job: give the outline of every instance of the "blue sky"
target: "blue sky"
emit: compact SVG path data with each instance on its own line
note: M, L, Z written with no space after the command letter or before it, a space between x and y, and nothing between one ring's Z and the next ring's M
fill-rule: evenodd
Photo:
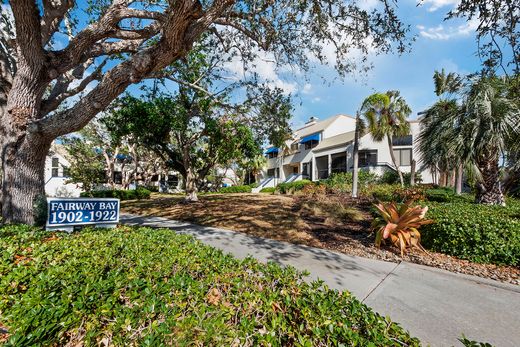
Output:
M449 72L470 73L479 70L481 65L480 59L476 56L475 23L458 20L443 21L447 12L455 6L457 0L426 0L419 7L415 0L405 0L398 3L400 18L411 26L412 34L417 36L411 52L400 56L389 54L369 57L375 67L365 77L357 78L348 75L343 81L333 81L332 85L324 84L321 77L333 79L335 73L329 68L317 68L309 77L309 81L297 81L293 86L296 92L293 126L299 126L312 115L323 119L341 113L354 115L365 97L374 92L399 89L413 111L411 118L417 118L416 114L437 100L433 90L432 77L434 70L444 68Z

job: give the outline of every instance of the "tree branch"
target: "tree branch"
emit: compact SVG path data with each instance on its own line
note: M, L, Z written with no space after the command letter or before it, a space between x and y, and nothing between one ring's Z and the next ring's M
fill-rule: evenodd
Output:
M97 43L122 30L117 26L121 20L131 18L149 19L162 22L166 20L166 15L161 13L151 11L128 8L129 0L114 0L105 13L98 21L89 25L73 38L65 49L57 52L51 52L50 57L51 64L57 71L59 75L63 73L79 63L87 56L97 56L104 53L104 49L99 50L99 45L109 44L107 43ZM152 37L154 32L158 32L159 28L159 24L152 24L142 30L149 31L147 37ZM94 52L98 47L97 53L89 53L94 45ZM119 45L125 46L125 43Z
M45 46L49 41L52 36L58 29L61 22L64 18L69 9L71 9L74 5L74 0L43 0L44 15L41 20L41 40L42 46Z
M19 57L20 61L23 61L31 66L38 66L41 62L43 58L43 52L39 38L41 37L39 17L38 14L38 8L35 1L31 0L19 0L11 2L11 8L15 19L16 37L16 44L20 51L26 53Z
M57 88L58 82L56 84L48 99L43 101L41 111L43 117L52 111L53 111L65 100L73 96L78 94L84 90L92 81L101 79L102 73L102 69L106 64L108 60L104 60L90 75L86 77L81 81L77 87L67 90L67 89L70 84L74 79L70 80L66 83L60 84L61 86ZM66 89L62 89L64 85Z

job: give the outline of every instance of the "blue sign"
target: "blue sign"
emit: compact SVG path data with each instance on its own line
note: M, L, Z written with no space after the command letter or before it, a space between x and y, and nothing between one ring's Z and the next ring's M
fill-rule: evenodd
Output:
M116 225L119 221L119 217L120 203L119 199L107 198L47 198L48 206L47 229L60 229L58 227L67 227L70 229L75 226L84 225L108 225L106 224Z

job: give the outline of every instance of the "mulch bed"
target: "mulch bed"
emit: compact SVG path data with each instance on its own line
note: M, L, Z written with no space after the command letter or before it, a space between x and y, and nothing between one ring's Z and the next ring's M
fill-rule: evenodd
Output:
M368 199L364 201L351 201L352 205L358 207L367 217L364 221L346 223L341 226L332 227L323 223L324 221L317 220L315 216L302 216L309 226L308 232L319 241L319 247L332 250L351 255L393 262L405 261L418 264L440 268L452 272L478 276L512 284L520 285L520 268L509 266L499 266L491 264L479 264L444 254L430 251L426 253L415 249L409 250L402 258L398 249L390 246L384 246L377 248L374 244L375 236L366 230L370 230L370 213L371 203ZM344 202L349 202L349 197L344 197ZM303 197L294 197L301 202Z
M317 200L308 196L298 195L234 194L214 195L200 196L200 203L184 204L181 196L155 195L152 200L124 201L122 206L125 211L137 214L163 217L232 230L250 235L332 250L351 255L394 262L406 261L423 265L435 267L458 273L473 275L513 284L520 285L520 268L509 266L499 266L487 264L479 264L434 252L424 253L418 250L411 250L402 258L398 249L391 246L374 247L374 235L370 233L372 201L368 199L353 200L349 195L336 195L323 197L327 200L335 199L347 206L352 206L362 214L359 221L333 221L305 207L306 202Z

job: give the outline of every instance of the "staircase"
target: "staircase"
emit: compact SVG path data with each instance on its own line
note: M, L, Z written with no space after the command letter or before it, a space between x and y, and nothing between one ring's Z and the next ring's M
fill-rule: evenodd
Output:
M252 189L252 193L258 193L264 188L271 187L275 187L275 181L274 177L269 177L267 178L266 178L262 181L260 183L258 187Z

